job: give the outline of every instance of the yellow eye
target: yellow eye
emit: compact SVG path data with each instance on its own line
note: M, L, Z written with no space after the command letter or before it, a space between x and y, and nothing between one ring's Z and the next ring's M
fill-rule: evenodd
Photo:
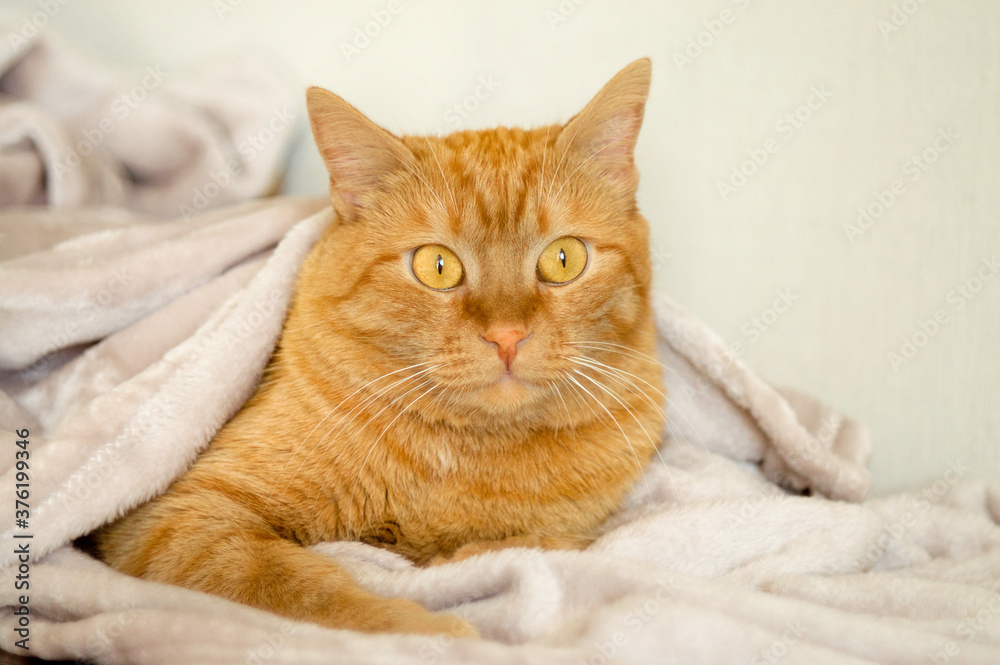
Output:
M438 290L444 290L456 287L462 280L463 274L463 267L457 256L449 249L441 245L426 245L419 248L414 252L412 260L412 271L419 281L430 288Z
M588 262L588 252L585 244L577 238L568 236L559 239L550 244L542 253L538 261L538 273L542 280L551 284L564 284L573 280L582 273Z

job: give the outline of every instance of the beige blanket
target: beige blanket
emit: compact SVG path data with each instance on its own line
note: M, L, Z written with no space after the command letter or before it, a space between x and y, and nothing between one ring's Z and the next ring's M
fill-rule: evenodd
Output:
M113 84L71 69L59 48L43 40L0 62L9 75L0 82L0 197L9 203L47 202L52 207L0 207L0 493L7 505L0 518L0 648L49 659L84 659L105 663L565 663L599 665L609 662L707 664L999 663L1000 648L1000 488L973 480L974 473L957 459L930 487L867 502L869 440L863 429L809 397L773 388L744 365L711 330L664 295L658 299L659 351L670 395L667 432L658 456L595 544L583 552L508 550L423 570L392 554L360 543L329 543L316 548L348 566L361 584L379 593L410 598L434 610L459 612L480 629L484 640L359 634L296 623L208 595L125 577L73 549L68 543L161 491L189 465L252 391L278 337L298 266L332 217L326 201L288 198L233 204L199 215L184 207L218 168L221 146L238 146L245 126L269 125L268 104L229 105L212 93L239 80L238 73L205 80L198 95L186 97L182 86L162 105L149 94L145 131L105 133L107 151L61 180L52 172L59 149L78 142ZM278 169L277 161L253 161L204 208L258 194Z
M0 129L0 205L45 203L59 207L101 204L125 206L157 215L188 218L209 208L262 195L276 187L296 124L299 96L258 61L243 57L212 64L198 72L177 72L152 61L121 72L102 67L67 46L49 28L26 40L20 23L0 21Z
M4 438L0 495L9 497L10 510L0 518L0 602L11 607L0 614L0 647L16 652L18 609L16 535L30 533L30 653L44 658L85 658L108 662L354 662L721 663L1000 663L1000 491L975 480L959 460L926 490L859 504L868 489L866 435L849 421L807 397L775 391L738 360L706 326L665 297L659 299L660 352L671 397L669 433L657 458L600 540L584 552L505 551L431 569L417 569L395 555L359 543L332 543L319 548L349 566L363 585L380 593L411 598L433 609L461 612L481 630L485 640L363 635L294 623L202 594L127 578L67 547L72 540L162 490L180 474L249 395L278 336L298 264L332 217L324 200L283 199L240 204L188 221L150 222L119 209L64 211L9 209L0 214L0 230L10 241L0 263L0 427ZM27 429L30 455L30 519L26 530L14 521L16 430ZM775 483L814 491L809 497L786 492Z

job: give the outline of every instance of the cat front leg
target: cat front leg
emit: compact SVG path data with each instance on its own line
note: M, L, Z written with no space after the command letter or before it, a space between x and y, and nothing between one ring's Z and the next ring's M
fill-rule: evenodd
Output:
M476 629L456 616L432 613L409 600L381 597L362 588L334 561L282 537L259 516L226 495L201 488L198 492L168 490L167 494L144 505L95 535L100 556L111 566L133 576L199 590L284 616L333 628L373 632L395 632L477 637Z

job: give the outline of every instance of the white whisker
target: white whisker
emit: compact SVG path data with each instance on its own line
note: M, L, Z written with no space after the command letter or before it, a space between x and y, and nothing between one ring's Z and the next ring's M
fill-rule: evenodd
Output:
M302 458L299 465L291 476L282 493L279 497L283 496L314 451L318 449L330 435L337 431L343 430L356 420L366 405L371 403L393 388L401 384L419 377L450 363L444 364L432 365L411 375L397 381L385 387L370 395L356 405L328 429L326 433ZM398 397L391 401L373 417L376 417L400 398ZM343 420L352 414L354 414L348 422L341 426ZM357 434L348 443L353 442ZM313 505L315 508L318 496Z
M567 421L569 424L573 437L574 446L577 446L577 441L575 429L571 412L570 412L559 387L555 382L549 382L549 384L555 391L560 400L567 417Z
M687 422L698 437L700 444L706 452L710 452L704 439L698 430L690 420L687 415L683 413L665 393L655 386L640 377L625 370L602 363L592 358L574 357L569 357L570 360L581 364L593 363L587 366L597 365L605 368L620 375L625 375L637 379L651 388L658 394L663 397L667 404L675 406L676 413L682 417ZM710 465L714 464L710 457Z
M571 148L576 138L580 131L586 123L584 122L592 110L593 106L588 104L580 115L576 119L577 127L566 146L562 154L552 177L546 196L546 206L550 199L551 191L559 171L564 160Z
M659 360L629 347L613 343L597 341L590 341L586 342L569 342L569 344L583 348L588 348L592 350L598 350L610 353L614 353L653 363L671 372L682 378L694 380L694 377L674 369L666 365ZM601 345L614 347L632 352L630 353L600 346L588 346L591 345Z
M564 180L559 190L556 191L556 197L557 199L562 190L572 179L575 174L593 158L612 145L622 139L620 138L612 141L601 147L600 149L596 150L578 165Z
M638 472L643 478L650 499L652 499L652 493L644 474L644 468L637 455L627 435L622 427L603 403L595 397L581 384L573 377L567 374L567 378L571 381L598 403L605 411L611 419L617 426L630 449L635 460Z
M276 478L270 494L264 507L268 507L276 489L279 481L284 474L292 460L301 448L317 429L321 425L339 408L348 400L355 395L366 388L383 379L401 372L429 364L426 362L422 362L384 374L366 383L343 399L340 403L335 406L319 421L299 444L295 448ZM284 495L295 476L301 468L301 463L296 472L285 486L279 498Z
M411 392L429 384L432 384L430 388L413 400L397 414L383 430L373 443L368 452L359 471L355 482L352 488L351 498L348 503L349 519L346 533L350 534L353 520L353 511L351 510L357 485L363 472L368 460L375 448L389 428L418 400L437 387L432 380L428 380L412 388L389 404L394 403ZM384 407L377 415L368 421L369 423L386 409Z
M623 407L636 421L640 428L654 446L658 445L658 441L654 440L633 411L609 389L598 381L579 370L574 370L574 373L587 379L599 387Z
M654 445L654 451L662 463L673 486L676 492L677 487L667 464L663 458L660 449L660 441L653 439L639 420L638 416L623 402L619 399L604 386L592 378L581 372L574 370L582 376L589 379L618 401L635 420L640 427ZM611 373L598 367L588 366L592 369L601 373L609 378L623 384L632 389L643 398L655 409L660 410L662 406L655 403L648 395L632 382L625 383L626 380L618 378ZM665 423L669 429L669 423Z
M628 388L634 393L642 397L647 404L656 409L663 409L663 405L655 402L650 396L631 380L617 375L602 367L598 364L590 364L597 362L585 357L568 357L568 359L577 362L597 371Z
M435 162L436 162L448 192L455 208L455 215L459 214L459 207L450 184L444 172L443 167L435 151L431 145L428 145L428 148L434 158Z
M544 183L546 159L547 155L548 141L552 126L551 124L546 127L546 132L543 147L543 156L539 180L539 185L537 191L540 193ZM536 207L539 201L537 195L535 199Z

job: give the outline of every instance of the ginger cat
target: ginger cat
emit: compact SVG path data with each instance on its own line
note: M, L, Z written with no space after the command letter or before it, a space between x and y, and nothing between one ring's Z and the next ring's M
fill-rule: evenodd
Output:
M330 173L331 199L338 218L306 259L279 345L255 394L222 429L190 470L161 495L96 533L93 540L102 559L124 573L208 592L293 618L332 627L362 630L476 635L473 628L454 616L433 614L408 600L379 597L359 587L336 562L307 548L329 540L361 540L399 553L424 566L507 546L584 548L637 479L653 453L664 423L662 377L655 356L647 224L635 205L638 175L632 160L651 77L646 58L623 69L569 123L530 130L503 128L438 137L393 136L332 93L313 87L306 96L315 141Z

